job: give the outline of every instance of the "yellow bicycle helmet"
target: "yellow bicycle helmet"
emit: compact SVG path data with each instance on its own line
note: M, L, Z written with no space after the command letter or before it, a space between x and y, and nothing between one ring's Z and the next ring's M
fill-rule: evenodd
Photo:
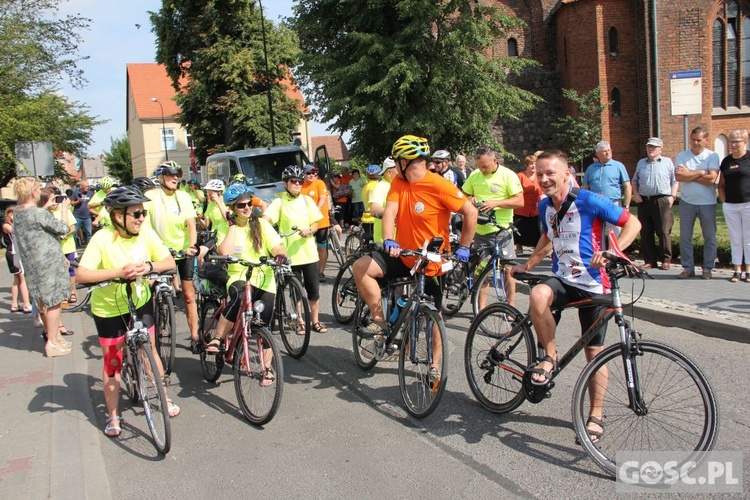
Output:
M414 160L420 157L429 158L430 154L430 149L427 139L412 135L405 135L398 139L394 144L392 148L392 155L394 159L399 160L399 159Z

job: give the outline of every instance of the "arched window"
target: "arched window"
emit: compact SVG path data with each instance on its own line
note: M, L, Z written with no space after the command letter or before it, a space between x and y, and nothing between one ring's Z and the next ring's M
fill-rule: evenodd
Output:
M724 158L726 156L728 149L727 145L728 141L726 136L722 134L717 137L714 142L714 149L713 147L714 152L718 154L720 158Z
M508 52L508 56L511 57L517 57L518 55L518 47L517 40L514 38L509 38L507 44Z
M621 102L621 95L619 89L615 87L611 92L611 111L613 117L617 117L621 116L622 103Z
M735 108L743 106L750 106L750 12L735 0L725 0L714 22L712 31L713 63L713 108Z
M609 42L609 54L612 56L616 56L619 52L619 48L618 31L613 25L609 30L608 36Z

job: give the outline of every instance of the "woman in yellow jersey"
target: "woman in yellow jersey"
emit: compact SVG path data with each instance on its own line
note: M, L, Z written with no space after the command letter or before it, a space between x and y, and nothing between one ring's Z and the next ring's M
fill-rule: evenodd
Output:
M315 233L318 228L318 222L324 217L310 196L301 195L303 180L305 174L303 168L299 166L293 165L287 167L282 174L282 180L287 191L281 194L268 206L263 215L266 220L277 226L282 234L290 233L293 227L299 229L297 233L285 238L284 245L292 264L292 270L301 277L306 291L311 313L312 328L317 332L326 334L328 330L319 322L319 274L318 263L319 257L315 240ZM299 333L304 334L305 325L300 325Z
M204 220L203 224L205 228L216 230L220 226L226 222L226 216L227 208L224 202L222 195L225 189L224 181L217 179L213 179L208 181L205 187L208 202L203 216Z
M259 263L262 257L274 257L278 263L286 263L287 259L281 238L268 221L261 218L262 212L258 199L253 197L253 191L246 185L236 184L228 187L223 196L223 200L231 209L227 222L219 226L217 233L218 253L222 255L231 255L250 262ZM221 352L226 337L234 325L243 299L247 268L240 264L230 264L227 269L228 279L227 283L228 295L227 305L217 326L216 335L205 348L207 353L215 354ZM266 326L271 324L275 300L276 282L273 269L269 266L254 269L251 276L252 298L253 302L262 301L265 306L260 318ZM275 374L270 370L260 385L267 386L275 381ZM270 367L270 358L265 361Z
M149 201L137 188L127 186L112 190L105 199L104 204L110 211L112 225L102 229L93 236L82 257L78 271L78 281L91 283L117 279L134 279L152 272L163 272L175 268L175 262L168 249L151 228L142 225L148 213L142 204ZM146 280L128 285L114 283L106 287L93 289L91 299L91 310L103 351L103 384L108 416L104 433L110 437L118 437L121 432L118 410L120 381L120 372L123 360L124 334L130 318L125 286L132 286L134 290L133 297L138 313L148 330L159 372L163 377L163 367L155 346L153 307L150 288ZM181 409L168 398L170 417L176 417Z
M196 353L198 334L198 317L193 280L194 257L197 252L197 234L196 219L197 215L189 195L178 188L179 181L183 174L182 167L173 161L161 164L156 170L156 174L160 187L147 192L146 196L152 201L149 212L151 227L159 236L167 247L176 252L184 252L187 257L176 260L181 282L191 340L191 352Z

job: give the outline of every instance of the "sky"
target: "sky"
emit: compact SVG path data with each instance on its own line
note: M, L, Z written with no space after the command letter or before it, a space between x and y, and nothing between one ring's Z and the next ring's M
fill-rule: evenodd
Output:
M78 64L88 82L82 89L75 89L66 83L62 84L61 91L72 100L88 105L90 114L108 122L95 128L92 135L93 143L88 149L89 156L95 156L109 150L112 138L120 137L126 133L126 63L153 62L155 55L155 37L151 30L148 11L158 11L162 0L130 0L125 2L120 0L61 0L60 14L78 14L91 20L90 30L82 33L84 41L79 48L80 55L90 57ZM281 17L292 16L293 0L266 0L262 2L265 18L277 23ZM330 134L323 125L313 123L311 135L323 135Z

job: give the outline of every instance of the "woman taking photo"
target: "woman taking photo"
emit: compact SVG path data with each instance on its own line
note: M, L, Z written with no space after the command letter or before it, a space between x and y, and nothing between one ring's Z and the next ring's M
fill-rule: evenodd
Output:
M62 251L59 238L69 233L69 209L70 203L67 197L61 202L62 220L56 220L49 211L37 206L41 195L41 186L37 179L30 177L22 177L15 182L14 189L18 202L14 216L14 237L27 280L27 285L31 299L38 303L46 333L45 353L49 357L63 356L71 353L71 344L61 338L61 303L68 299L71 290L68 269L69 263Z
M730 281L734 283L742 280L750 283L750 154L747 149L749 136L747 130L731 130L728 135L730 155L724 158L720 165L720 175L718 187L719 196L723 204L723 210L729 234L732 264L735 269ZM744 279L741 275L742 271L743 257L744 256L745 272Z
M174 269L176 265L168 249L152 229L142 225L149 212L143 208L143 203L150 201L133 185L112 190L103 201L113 224L102 229L93 236L81 259L78 271L78 280L84 284L119 279L132 280L153 272L162 272ZM118 411L120 383L120 374L124 353L124 333L130 320L126 286L133 287L133 298L138 314L148 331L159 374L163 377L163 369L154 338L154 319L150 288L147 280L126 285L117 282L102 288L95 288L91 295L91 310L103 352L104 367L102 376L107 413L105 435L115 438L121 434L120 417ZM176 417L180 412L180 408L168 399L170 417Z
M222 255L232 255L246 261L260 263L262 257L274 257L278 263L285 264L287 260L281 238L268 221L261 218L262 210L254 198L252 189L242 184L234 184L226 189L223 196L224 203L230 207L231 215L226 223L220 225L217 231L218 253ZM227 271L229 278L227 282L228 297L227 304L218 323L215 336L206 347L206 353L217 354L221 352L226 336L234 326L244 295L246 267L240 264L229 264ZM262 301L265 306L260 316L261 321L266 325L270 325L273 317L276 289L276 282L273 270L269 265L254 269L251 276L252 298L253 302ZM270 386L275 380L275 374L269 369L260 386ZM270 348L267 352L266 366L270 366Z

